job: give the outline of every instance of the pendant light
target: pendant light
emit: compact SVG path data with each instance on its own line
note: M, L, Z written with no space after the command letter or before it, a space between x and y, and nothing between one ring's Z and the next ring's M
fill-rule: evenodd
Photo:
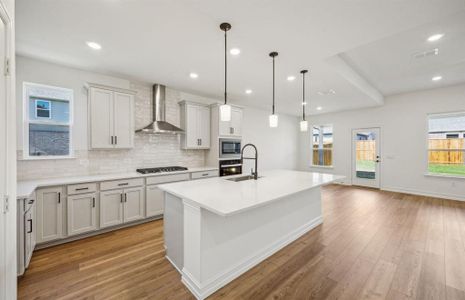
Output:
M231 106L227 104L227 31L231 30L231 25L228 23L223 23L220 25L220 29L225 32L224 33L224 64L225 62L224 70L225 74L224 75L224 104L220 106L220 120L223 121L229 122L231 119Z
M272 52L268 55L271 57L272 57L273 67L273 84L272 103L272 113L269 117L269 126L272 128L278 127L278 115L275 114L275 57L279 54L276 52Z
M302 132L306 132L308 129L308 123L306 119L305 109L307 104L305 100L305 74L309 71L307 70L303 70L300 72L302 75L302 88L303 86L302 93L302 121L300 121L300 131Z

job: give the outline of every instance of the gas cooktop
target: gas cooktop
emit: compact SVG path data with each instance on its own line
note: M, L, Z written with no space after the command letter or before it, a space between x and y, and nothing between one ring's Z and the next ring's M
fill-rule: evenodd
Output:
M146 168L136 169L137 172L142 174L159 173L171 172L188 170L189 169L185 167L175 166L169 166L167 167Z

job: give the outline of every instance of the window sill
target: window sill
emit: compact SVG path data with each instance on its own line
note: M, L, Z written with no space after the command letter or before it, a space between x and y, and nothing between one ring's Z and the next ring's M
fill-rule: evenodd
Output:
M309 168L315 168L330 169L334 169L334 167L332 166L328 166L314 165L310 165Z
M434 173L425 173L424 176L432 177L447 178L460 179L464 179L465 181L465 176L455 175L442 174Z
M61 160L72 159L76 159L76 157L74 156L44 156L42 157L29 157L18 159L18 161L32 161L49 160Z

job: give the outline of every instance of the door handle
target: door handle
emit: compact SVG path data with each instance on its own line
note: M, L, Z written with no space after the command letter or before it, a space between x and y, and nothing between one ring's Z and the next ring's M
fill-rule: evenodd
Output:
M29 223L29 229L30 227L29 231L26 232L28 233L32 233L33 229L32 219L30 219L26 221L30 222Z

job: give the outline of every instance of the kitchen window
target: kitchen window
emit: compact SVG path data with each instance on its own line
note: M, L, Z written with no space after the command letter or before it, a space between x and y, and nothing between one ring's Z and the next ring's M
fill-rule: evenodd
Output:
M24 123L24 136L23 159L47 159L68 158L72 157L72 140L71 136L72 130L72 112L73 90L69 89L32 83L23 83L24 115L23 114Z
M465 112L441 114L433 114L428 116L428 174L465 177Z
M331 167L333 163L333 129L332 125L312 125L312 165L315 166Z

